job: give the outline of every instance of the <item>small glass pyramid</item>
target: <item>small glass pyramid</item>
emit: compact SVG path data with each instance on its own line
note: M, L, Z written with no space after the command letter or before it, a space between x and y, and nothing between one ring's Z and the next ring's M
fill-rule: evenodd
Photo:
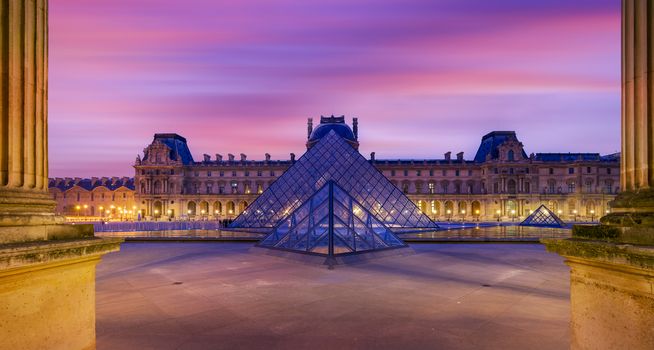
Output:
M274 227L271 233L258 243L258 246L300 252L329 257L348 254L386 249L406 247L405 243L394 234L380 221L344 190L333 181L331 180Z
M565 223L556 215L544 205L542 205L537 209L523 221L520 225L523 226L551 227L555 227L557 228L565 226Z
M439 227L419 210L420 209L354 148L332 130L312 147L249 206L229 227L236 228L272 228L307 201L318 190L324 187L329 181L333 181L357 202L387 227L396 232L404 230L435 229Z

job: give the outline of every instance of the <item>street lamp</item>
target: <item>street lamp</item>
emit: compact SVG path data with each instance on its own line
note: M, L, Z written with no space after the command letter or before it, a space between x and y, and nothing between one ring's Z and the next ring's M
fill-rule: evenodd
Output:
M593 209L590 210L591 218L591 222L595 221L594 220L595 210Z
M496 213L497 221L500 222L501 212L502 211L498 209L497 211L496 209Z
M516 216L516 210L512 209L511 212L512 217L512 221L514 221Z
M577 210L575 210L577 209L573 210L574 218L575 223L577 220Z
M480 221L480 217L479 219L480 214L480 210L476 209L478 210L475 210L475 213L477 221Z
M99 207L100 215L102 218L104 215L104 207L102 206Z
M76 217L77 215L79 218L80 214L81 205L80 207L80 205L76 205L75 210L76 208L77 213Z
M466 221L465 220L465 217L466 211L464 208L462 211L461 209L462 218L462 222Z
M451 210L449 209L446 210L447 216L447 220L450 221L451 219Z

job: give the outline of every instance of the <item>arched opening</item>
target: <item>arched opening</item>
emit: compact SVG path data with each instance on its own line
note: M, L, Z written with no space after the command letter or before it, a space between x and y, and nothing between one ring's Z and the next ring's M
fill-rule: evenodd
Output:
M469 213L467 209L467 203L463 201L459 202L458 203L458 214L462 215L466 216L465 215L469 214Z
M162 202L160 201L155 201L153 204L153 211L152 216L155 218L160 218L162 214Z
M506 203L506 214L510 216L510 217L514 217L518 215L517 206L516 202L512 200L508 200Z
M507 182L507 190L509 194L516 194L517 190L516 189L516 181L512 179L509 179Z
M419 209L421 213L428 213L427 204L427 202L423 200L419 200L417 204L417 206Z
M209 205L207 201L202 201L200 204L199 208L200 212L200 215L207 215L209 212Z
M446 201L444 205L445 215L449 216L453 214L454 212L454 205L452 201Z
M197 215L196 214L196 203L192 201L189 201L187 205L187 214L191 216Z
M481 205L479 201L473 201L471 207L471 214L477 217L479 217L481 214Z
M153 193L156 194L160 194L161 192L161 187L162 185L160 181L158 180L154 182Z
M229 201L228 203L227 201L227 214L230 215L230 216L235 214L235 205L233 201Z
M430 204L431 209L431 213L432 217L434 217L440 214L441 210L440 209L440 202L433 200L432 200Z
M218 201L217 201L213 203L213 214L217 216L220 215L222 215L222 203Z
M242 213L247 208L248 204L246 201L243 201L239 203L239 213Z

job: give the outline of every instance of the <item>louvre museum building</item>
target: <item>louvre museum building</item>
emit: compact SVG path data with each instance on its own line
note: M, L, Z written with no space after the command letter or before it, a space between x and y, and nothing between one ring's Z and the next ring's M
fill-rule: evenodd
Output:
M135 160L135 178L55 178L50 180L50 189L58 203L57 212L68 215L131 219L181 220L197 220L234 219L244 212L271 186L279 187L277 195L299 185L302 179L310 178L315 164L307 160L295 179L295 183L274 184L288 169L301 162L324 137L336 138L348 146L344 159L361 158L375 170L359 174L336 170L342 178L356 178L357 186L376 191L399 191L408 197L420 213L436 221L459 221L522 220L542 204L567 221L594 221L609 211L609 203L619 190L620 154L602 155L595 153L527 153L514 131L494 131L483 136L477 152L472 159L466 159L462 151L454 156L448 151L441 159L376 159L374 153L364 158L358 151L358 120L354 118L350 127L343 117L320 117L320 123L314 127L312 119L308 120L307 153L298 158L293 154L286 160L273 160L267 153L264 160L248 160L246 154L221 156L204 154L201 160L194 159L185 138L176 134L155 134L153 140ZM291 208L275 208L281 216ZM311 186L323 185L318 177ZM350 168L352 163L342 163L343 168Z

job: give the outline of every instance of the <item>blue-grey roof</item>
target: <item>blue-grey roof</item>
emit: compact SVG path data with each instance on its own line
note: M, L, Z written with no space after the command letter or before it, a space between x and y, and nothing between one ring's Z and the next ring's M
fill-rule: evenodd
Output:
M80 187L88 191L91 191L99 187L105 187L110 190L115 190L121 187L124 187L131 190L135 190L134 178L109 178L105 177L105 178L62 178L49 179L49 188L56 188L63 192L68 190L76 186Z
M154 140L159 140L171 149L170 157L174 160L180 159L184 165L190 165L194 163L192 155L188 147L187 142L185 138L177 134L173 133L158 133L154 135Z
M517 141L517 137L515 131L493 131L482 137L482 140L474 159L475 162L485 162L487 159L487 157L490 153L490 159L497 159L499 155L498 147L503 143L507 141L512 140ZM526 154L523 149L523 157L528 158Z
M312 132L309 138L309 142L316 141L327 135L332 130L339 136L347 140L351 141L356 142L356 138L352 130L345 122L344 116L339 117L335 117L332 115L331 117L327 117L321 116L320 123Z
M600 161L600 153L536 153L535 158L536 161L547 162L563 162L586 161Z

